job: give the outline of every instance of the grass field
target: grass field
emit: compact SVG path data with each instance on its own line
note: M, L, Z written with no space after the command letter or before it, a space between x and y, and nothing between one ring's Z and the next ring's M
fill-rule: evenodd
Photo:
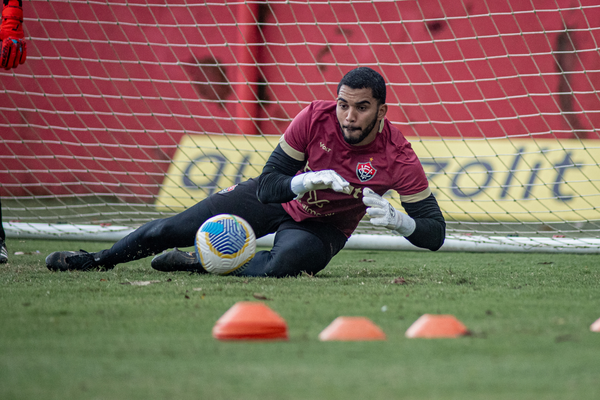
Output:
M0 266L0 399L438 399L600 399L600 333L590 332L589 326L600 317L600 258L596 255L503 254L343 251L316 277L276 279L223 277L181 273L160 273L150 268L148 259L122 265L109 272L51 273L44 265L44 257L53 250L100 250L107 243L25 240L8 239L10 262ZM260 298L287 321L290 341L258 342L219 342L210 333L217 319L238 301L255 301ZM365 316L385 331L388 340L379 342L320 342L317 335L338 316ZM404 332L423 313L455 315L473 334L459 339L405 339ZM127 284L136 281L160 281L146 286ZM391 283L400 276L407 281L403 284Z

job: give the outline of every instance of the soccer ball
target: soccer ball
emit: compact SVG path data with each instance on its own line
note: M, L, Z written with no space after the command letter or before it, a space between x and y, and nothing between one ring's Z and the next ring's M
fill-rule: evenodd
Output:
M220 214L210 218L203 223L196 234L195 245L196 254L204 269L210 273L220 275L225 275L235 272L240 272L246 267L248 263L254 256L256 248L256 239L254 231L248 222L238 216L227 214Z

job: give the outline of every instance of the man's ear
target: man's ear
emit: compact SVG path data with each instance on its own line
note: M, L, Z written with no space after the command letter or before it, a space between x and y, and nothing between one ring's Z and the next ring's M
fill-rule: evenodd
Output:
M386 116L388 108L387 104L382 104L384 105L379 106L378 114L377 117L378 119L382 119Z

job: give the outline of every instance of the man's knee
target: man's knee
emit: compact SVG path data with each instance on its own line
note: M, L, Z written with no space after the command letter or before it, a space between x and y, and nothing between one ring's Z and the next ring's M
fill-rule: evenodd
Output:
M262 251L257 253L251 263L241 274L248 276L258 276L277 277L277 278L298 276L304 272L311 274L315 274L327 266L330 259L329 255L322 241L313 234L308 237L304 237L298 241L278 241L271 251Z
M158 219L150 222L140 228L143 240L149 243L168 243L170 238L177 237L177 225L170 223L170 218L166 218L164 219Z

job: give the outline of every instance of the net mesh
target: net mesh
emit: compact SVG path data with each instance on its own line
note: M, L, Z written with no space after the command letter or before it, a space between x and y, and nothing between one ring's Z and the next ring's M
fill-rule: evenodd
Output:
M137 226L152 219L175 214L216 191L258 174L291 119L314 99L334 99L338 81L352 68L365 65L380 71L388 85L388 118L411 141L425 168L430 184L447 219L450 236L598 237L600 229L600 136L595 127L600 122L600 99L595 85L600 85L600 6L593 0L523 1L519 0L321 1L133 1L126 2L64 1L23 1L28 61L16 69L0 72L0 175L3 221L27 224L76 224ZM367 223L360 223L359 233L374 233ZM387 197L400 208L396 192Z

